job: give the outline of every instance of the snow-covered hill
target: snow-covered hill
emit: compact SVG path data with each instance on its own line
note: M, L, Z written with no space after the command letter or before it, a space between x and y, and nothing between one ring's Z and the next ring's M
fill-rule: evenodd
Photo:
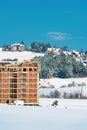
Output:
M44 56L44 54L31 52L30 51L28 52L29 51L17 52L5 51L1 51L3 52L0 52L0 61L4 60L5 59L16 59L14 58L18 59L19 63L20 62L26 59L31 59L35 57L36 56Z
M70 78L66 79L56 78L52 78L50 79L40 79L39 88L39 92L40 96L43 95L49 95L50 93L51 92L55 90L55 89L59 91L61 93L65 93L63 92L70 93L80 93L84 96L87 96L87 78Z

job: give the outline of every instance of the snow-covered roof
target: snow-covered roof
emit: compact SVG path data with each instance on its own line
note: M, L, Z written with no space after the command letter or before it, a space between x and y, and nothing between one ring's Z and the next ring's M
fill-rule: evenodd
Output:
M15 44L11 44L11 46L19 46L17 45L21 46L25 46L23 44L17 43L13 43Z

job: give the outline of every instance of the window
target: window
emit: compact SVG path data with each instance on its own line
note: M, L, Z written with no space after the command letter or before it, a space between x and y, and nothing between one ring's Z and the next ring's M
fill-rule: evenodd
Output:
M9 88L7 91L8 92L10 92Z
M9 68L6 69L9 71Z
M9 76L9 73L5 73L4 72L3 77L5 77L5 78Z
M4 90L1 91L4 92Z
M26 77L26 73L23 73L23 77Z
M32 82L32 79L29 79L29 82Z
M31 72L29 75L30 76L32 76Z
M26 98L26 94L23 94L23 98Z
M23 87L26 88L26 84L23 84Z
M22 73L18 73L19 78L21 76L23 76Z
M33 100L29 99L29 103L32 103L32 101Z
M32 87L32 84L29 84L30 87Z
M26 99L23 99L24 103L26 102Z
M34 67L34 71L37 71L36 67L35 69Z
M21 91L21 89L18 89L19 94Z
M19 83L23 80L20 79L18 79L18 83Z
M34 89L35 94L37 91L37 89Z
M29 71L32 71L32 68L29 68Z
M29 97L32 97L32 94L29 94Z
M19 71L22 71L22 68L19 68Z
M11 95L7 94L8 97Z
M23 93L26 93L26 89L23 89Z
M4 71L4 68L1 69Z
M34 82L37 82L37 79L34 79Z
M32 92L32 89L29 89L29 92Z
M23 82L26 82L26 79L23 79Z
M21 97L20 93L19 95L18 93L18 97Z
M34 87L37 87L37 84L34 84Z
M37 103L37 99L34 99L34 102Z
M34 77L38 76L37 75L36 73L32 74L31 72L29 75L29 76Z
M13 68L15 69L12 71L16 72L17 70L17 68Z
M26 72L26 68L23 68L23 71Z
M7 86L10 86L10 84L7 84Z

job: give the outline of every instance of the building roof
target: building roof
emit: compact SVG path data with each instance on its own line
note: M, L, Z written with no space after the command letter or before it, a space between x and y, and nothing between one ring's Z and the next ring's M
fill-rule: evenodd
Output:
M15 43L10 46L26 46L24 44L16 43Z

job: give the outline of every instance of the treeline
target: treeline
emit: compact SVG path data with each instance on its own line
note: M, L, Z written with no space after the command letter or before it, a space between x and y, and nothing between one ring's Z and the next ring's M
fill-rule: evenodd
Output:
M34 42L32 43L31 44L31 49L30 50L37 53L45 53L49 47L50 48L51 48L51 44L49 43L45 43L47 44L39 42Z
M83 92L78 92L70 93L66 92L62 93L55 89L56 90L52 91L48 94L43 94L39 96L42 98L58 98L71 99L87 99L87 96L82 93Z
M29 44L29 46L23 41L19 42L19 43L25 46L25 50L28 51L30 51L38 53L43 53L47 52L48 47L49 48L52 48L52 47L51 43L37 42L35 41ZM7 51L11 51L11 45L13 44L9 44L5 43L2 45L3 50ZM61 46L63 47L58 47L63 51L68 51L68 47L66 46ZM85 53L83 54L87 55L87 51L83 52L83 50L81 49L82 50L78 53L83 53L81 54ZM56 47L55 44L53 48L57 48Z
M47 52L47 49L50 48L51 48L51 44L49 43L37 42L33 42L29 45L31 46L27 46L25 42L23 41L21 41L20 44L25 45L25 49L26 51L30 51L38 53L43 53ZM11 45L9 43L9 45L5 43L5 45L4 43L2 47L4 49L2 50L9 51L11 50Z
M87 67L83 65L83 63L79 61L75 61L77 60L71 56L66 55L63 53L62 53L59 55L55 55L55 54L51 52L51 53L46 54L44 57L37 57L34 59L38 59L40 62L41 69L40 72L40 78L48 78L57 77L62 78L77 77L83 77L87 76Z

